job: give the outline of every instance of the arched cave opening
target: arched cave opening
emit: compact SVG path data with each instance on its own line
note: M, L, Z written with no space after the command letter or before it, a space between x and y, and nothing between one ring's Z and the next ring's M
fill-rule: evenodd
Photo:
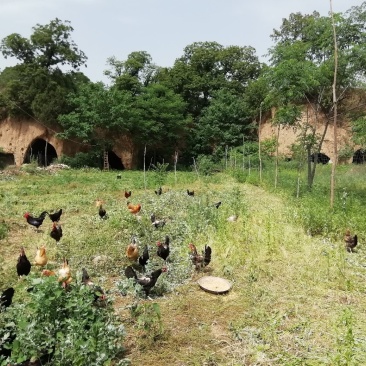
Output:
M53 160L57 159L57 154L55 148L49 143L48 143L43 139L38 138L33 141L29 146L26 152L23 163L29 163L33 160L36 160L39 166L47 166L51 164Z
M0 169L2 169L6 167L7 166L11 165L15 165L15 159L14 154L8 153L0 153Z
M322 153L318 153L317 156L317 161L318 165L319 163L324 164L328 164L330 160L330 159L327 155ZM312 154L311 157L311 162L315 163L315 155L317 154Z
M357 164L364 164L366 161L366 150L364 149L360 149L355 152L354 153L352 163Z
M113 170L124 170L125 168L120 158L112 151L108 151L108 154L109 168Z

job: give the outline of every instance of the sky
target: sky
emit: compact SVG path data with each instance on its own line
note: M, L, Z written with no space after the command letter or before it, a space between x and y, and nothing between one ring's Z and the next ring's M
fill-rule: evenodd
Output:
M273 43L270 37L274 29L279 29L284 18L288 18L291 13L310 14L317 10L321 15L327 16L330 10L330 0L175 0L0 0L0 40L13 33L18 33L23 37L29 38L32 33L32 28L38 24L45 25L56 18L70 21L74 30L71 35L74 42L88 57L87 66L79 69L94 82L101 81L108 83L108 79L102 72L108 68L107 59L112 56L121 61L125 61L130 53L136 51L145 51L151 55L154 64L164 67L171 67L177 58L182 56L185 47L195 42L216 42L226 47L231 45L255 47L257 55L262 62L266 61L265 55ZM345 12L352 7L361 5L362 0L332 0L333 12ZM0 70L18 63L16 59L6 59L0 54Z

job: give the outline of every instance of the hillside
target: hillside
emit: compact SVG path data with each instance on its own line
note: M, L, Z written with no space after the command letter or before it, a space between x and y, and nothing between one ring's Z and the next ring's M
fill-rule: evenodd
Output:
M20 246L24 246L29 258L33 259L37 245L45 245L49 255L49 268L59 268L62 257L66 256L75 275L84 265L90 272L95 282L102 285L126 329L125 355L133 365L157 365L163 363L171 365L309 365L366 364L366 354L363 342L366 319L365 283L364 250L361 241L358 253L346 253L342 238L310 237L298 223L298 207L283 196L273 194L253 185L239 183L229 175L223 174L199 178L193 173L166 174L148 173L145 190L142 172L124 172L120 180L111 172L65 170L50 174L43 172L32 174L19 172L0 175L2 224L0 290L13 285L16 289L13 306L23 302L22 291L27 282L17 280L15 268ZM162 239L166 233L171 236L171 253L167 273L162 275L151 294L152 300L144 300L125 279L123 270L129 263L125 257L125 249L132 235L137 236L140 247L146 244L153 248L149 270L162 264L154 254L155 241ZM51 221L47 219L37 233L22 217L26 211L37 214L44 210L55 210L62 207L64 211L61 221L65 235L57 245L49 235ZM221 276L233 282L232 290L227 295L215 295L203 292L195 281L203 275ZM212 261L204 271L196 273L189 262L188 245L192 241L200 251L207 243L213 248ZM141 203L142 208L138 218L127 212L124 188L132 190L131 203ZM152 228L149 217L152 212L168 220L163 229ZM104 200L109 219L100 220L95 203L96 198ZM158 197L153 191L161 185L164 193ZM227 218L234 214L238 215L237 222L228 222ZM161 320L151 305L159 304ZM196 192L193 198L186 194L187 188ZM220 200L222 204L217 210L212 204ZM107 260L96 262L98 256L106 256ZM36 277L40 272L32 267Z

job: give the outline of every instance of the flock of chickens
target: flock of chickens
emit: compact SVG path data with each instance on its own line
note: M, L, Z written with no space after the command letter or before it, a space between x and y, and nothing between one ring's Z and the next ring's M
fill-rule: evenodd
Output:
M124 271L126 278L131 279L137 284L140 285L146 296L149 297L150 290L154 287L160 275L168 270L166 266L153 271L146 275L145 268L150 258L149 248L146 245L140 255L140 250L135 238L132 238L131 243L127 245L125 253L131 265L127 266ZM30 226L33 226L37 232L47 216L52 220L52 228L49 235L58 243L61 239L63 235L61 223L59 223L63 210L60 209L52 214L44 210L38 217L32 216L28 211L23 215L27 222ZM206 266L210 263L211 259L212 249L207 244L201 254L197 250L196 246L192 243L189 244L190 255L190 259L196 270L198 270ZM64 289L73 281L68 261L65 257L61 266L57 271L45 269L41 272L43 276L54 276ZM24 247L20 247L20 252L16 266L16 270L19 277L26 276L30 273L32 265L25 252ZM91 287L94 294L94 300L99 302L105 300L105 293L101 287L94 284L91 280L85 268L82 268L82 283ZM156 254L166 263L170 253L170 237L166 234L164 242L157 241ZM34 258L33 265L42 268L47 265L48 259L45 246L40 246L37 250ZM12 286L1 293L0 300L0 309L10 306L15 292L14 288ZM132 205L128 200L133 192L125 190L124 195L127 200L127 208L131 214L135 215L139 213L141 209L141 204ZM108 219L108 214L103 206L104 201L97 199L96 205L98 209L98 213L101 219ZM157 219L154 213L150 215L151 224L156 228L162 228L166 222L164 219ZM139 273L132 267L136 263L139 265L143 273ZM161 187L155 191L155 195L161 195L163 192ZM194 196L194 191L187 190L187 196ZM213 204L216 208L220 208L221 202Z

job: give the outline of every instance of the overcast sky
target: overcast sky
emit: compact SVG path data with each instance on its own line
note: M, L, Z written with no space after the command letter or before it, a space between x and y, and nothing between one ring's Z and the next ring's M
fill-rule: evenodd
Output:
M38 24L45 25L55 18L70 21L73 28L72 38L77 45L88 57L87 68L80 69L93 81L108 81L102 72L107 68L106 63L107 58L113 56L122 61L133 51L145 51L150 54L154 63L159 66L173 66L175 60L183 54L183 49L194 42L214 41L224 46L234 45L254 47L261 61L265 61L264 55L273 44L270 37L274 29L279 29L283 18L287 18L292 13L310 14L316 10L322 15L327 15L330 9L330 0L122 0L0 0L0 40L14 32L28 38L32 32L32 27ZM360 6L362 0L332 0L333 12L345 12L353 6ZM14 58L5 60L0 54L0 70L17 62Z

